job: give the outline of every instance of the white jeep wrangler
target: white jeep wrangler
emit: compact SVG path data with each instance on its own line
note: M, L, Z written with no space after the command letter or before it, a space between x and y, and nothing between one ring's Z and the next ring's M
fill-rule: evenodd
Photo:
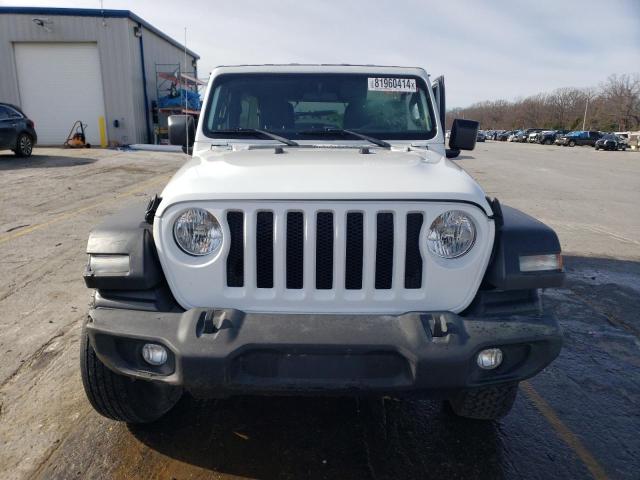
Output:
M561 286L563 276L559 241L554 231L528 216L488 198L472 178L448 159L474 148L478 123L462 119L453 122L448 149L444 139L445 95L442 77L432 83L423 68L329 65L266 65L217 68L212 74L197 129L191 116L171 117L169 137L193 155L146 209L129 209L109 219L90 233L85 283L96 291L83 335L81 370L87 396L97 411L109 418L137 423L154 421L171 409L185 390L199 397L217 397L238 394L422 394L447 400L456 415L491 420L505 415L514 403L518 382L536 374L559 354L562 338L556 321L541 310L538 289Z

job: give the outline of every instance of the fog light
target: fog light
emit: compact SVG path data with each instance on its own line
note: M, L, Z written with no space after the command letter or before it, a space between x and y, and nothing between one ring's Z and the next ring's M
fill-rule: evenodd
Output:
M502 350L498 348L489 348L481 351L478 355L477 359L477 363L480 368L488 370L497 368L502 362L503 356Z
M142 355L144 360L151 365L157 366L163 365L167 361L168 355L167 351L164 347L160 345L147 343L143 345L142 351Z

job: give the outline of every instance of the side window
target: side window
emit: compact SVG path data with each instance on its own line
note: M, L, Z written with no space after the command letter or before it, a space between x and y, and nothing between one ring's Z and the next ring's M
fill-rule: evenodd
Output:
M209 116L208 128L211 130L215 130L229 128L229 105L230 95L228 90L222 86L217 88L214 93L212 104L216 106L214 114Z
M8 118L9 118L8 112L9 114L9 112L7 108L3 106L0 106L0 120L4 120Z
M22 115L17 111L11 108L8 108L8 114L9 118L22 118Z

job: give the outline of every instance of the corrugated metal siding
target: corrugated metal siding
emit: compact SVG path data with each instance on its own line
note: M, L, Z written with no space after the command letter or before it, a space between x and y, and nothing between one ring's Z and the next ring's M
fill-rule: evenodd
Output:
M181 64L184 69L184 51L167 42L159 36L148 30L143 28L143 39L148 99L150 109L152 100L157 100L156 95L156 73L155 64ZM134 96L136 103L135 111L137 120L136 124L138 127L137 134L142 137L146 136L145 125L144 100L142 82L142 73L140 55L139 39L132 36L132 43L131 54L134 67L133 74L135 79L133 83L134 92ZM195 58L187 53L187 70L192 71L191 63ZM138 24L129 19L131 31ZM152 137L149 141L153 141Z
M18 42L97 42L100 55L104 90L108 140L126 144L146 141L145 117L139 41L132 30L136 23L127 18L78 17L58 15L47 17L52 21L49 32L32 22L34 15L0 14L0 97L0 101L21 105L17 80L13 43ZM149 103L155 96L155 63L183 63L184 52L145 28L143 34ZM119 129L112 126L115 119L121 123ZM46 77L42 77L43 88L46 88Z

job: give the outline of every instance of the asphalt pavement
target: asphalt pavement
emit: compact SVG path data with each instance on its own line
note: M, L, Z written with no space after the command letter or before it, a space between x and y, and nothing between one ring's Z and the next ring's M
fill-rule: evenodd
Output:
M592 149L486 142L456 161L480 182L487 193L548 223L558 232L565 252L566 286L543 292L544 306L558 318L564 330L564 347L558 360L534 378L522 384L512 413L496 423L455 419L439 402L420 399L368 398L242 397L202 402L186 395L172 412L152 426L136 427L110 421L93 412L83 394L78 368L80 327L91 295L82 281L87 233L102 217L158 192L185 158L182 154L126 151L37 149L29 161L0 152L0 392L0 478L82 478L207 479L211 478L470 479L554 479L559 478L640 479L640 186L640 152L597 152Z

